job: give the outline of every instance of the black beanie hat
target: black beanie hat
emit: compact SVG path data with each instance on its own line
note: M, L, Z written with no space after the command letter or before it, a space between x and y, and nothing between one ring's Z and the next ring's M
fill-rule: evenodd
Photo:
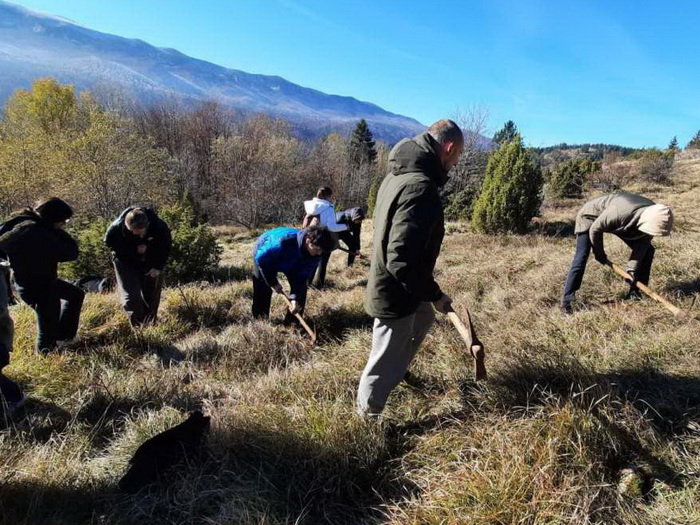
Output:
M36 213L46 222L51 223L64 222L71 218L73 214L72 208L64 201L58 198L53 197L41 203L37 206L35 208Z

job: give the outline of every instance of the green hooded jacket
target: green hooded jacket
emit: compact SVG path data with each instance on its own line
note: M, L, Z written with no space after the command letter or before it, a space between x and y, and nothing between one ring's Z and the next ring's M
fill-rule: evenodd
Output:
M389 172L383 181L378 192L374 213L374 232L371 265L365 300L365 308L368 314L376 318L400 318L414 313L421 302L438 300L443 294L432 275L444 235L444 214L438 188L447 181L447 173L443 167L438 154L440 146L427 132L411 139L404 139L395 146L389 156Z

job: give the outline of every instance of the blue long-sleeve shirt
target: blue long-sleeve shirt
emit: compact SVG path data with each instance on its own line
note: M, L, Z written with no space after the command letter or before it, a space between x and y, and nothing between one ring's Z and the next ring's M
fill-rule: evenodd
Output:
M263 233L257 240L254 250L254 262L266 283L271 287L278 284L277 274L282 273L287 277L291 289L290 298L304 303L305 299L308 281L313 277L321 256L311 256L304 247L305 231L296 228L286 227L278 227Z

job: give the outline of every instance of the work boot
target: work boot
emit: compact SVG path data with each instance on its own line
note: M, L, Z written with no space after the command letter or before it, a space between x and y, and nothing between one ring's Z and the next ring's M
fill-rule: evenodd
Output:
M626 294L624 298L625 300L638 301L642 300L643 296L639 289L635 288L630 288L628 292Z

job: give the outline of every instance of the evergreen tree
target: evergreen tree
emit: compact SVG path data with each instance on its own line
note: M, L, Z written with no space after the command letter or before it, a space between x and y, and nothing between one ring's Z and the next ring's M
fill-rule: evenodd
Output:
M532 218L538 214L542 199L541 192L543 181L541 168L534 162L530 154L523 145L520 136L516 135L511 142L503 144L489 159L485 178L481 193L474 206L471 223L476 231L486 233L525 233Z
M550 198L580 198L584 195L582 191L585 177L589 174L599 170L601 166L599 162L593 161L589 158L585 157L578 157L580 158L571 159L560 164L552 171L548 179L547 190L547 196Z
M686 149L700 149L700 131L698 131L695 135L689 142L686 147Z
M670 142L667 149L670 151L674 151L674 152L679 150L677 137L675 135Z
M493 140L496 144L500 145L511 142L518 136L518 128L512 120L508 120L504 125L502 129L495 133Z
M361 119L357 124L352 134L349 146L350 150L350 159L353 165L357 167L364 164L369 165L375 160L377 153L372 133L365 119Z

